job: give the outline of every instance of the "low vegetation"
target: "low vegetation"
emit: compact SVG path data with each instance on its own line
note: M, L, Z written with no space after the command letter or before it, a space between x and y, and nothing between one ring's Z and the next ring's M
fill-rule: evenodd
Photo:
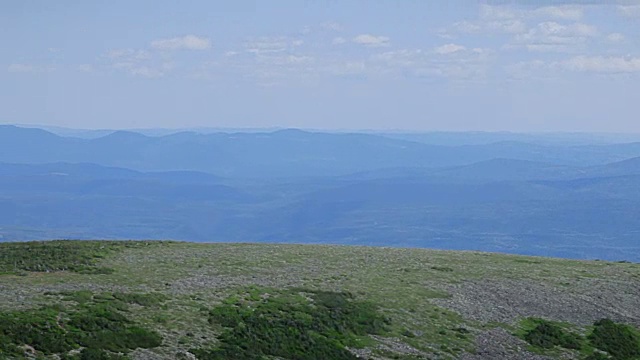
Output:
M198 244L178 242L84 242L57 241L48 243L0 244L0 359L74 360L217 359L381 359L456 359L535 358L535 354L580 360L633 359L637 350L636 321L640 316L636 298L640 268L635 264L520 257L496 254L413 249L300 245L252 244ZM528 319L521 323L523 313L546 319ZM601 318L617 319L615 323L593 322Z
M607 352L613 359L627 360L640 358L640 335L637 330L630 326L616 323L608 319L603 319L595 323L593 331L588 337L593 346L600 350Z
M350 360L358 358L346 348L361 346L364 337L371 334L383 334L389 324L389 320L380 315L373 304L356 300L350 293L316 291L301 289L286 291L263 291L259 289L254 289L242 297L232 297L223 304L210 311L209 317L211 324L223 326L225 330L220 337L220 345L210 349L197 349L193 351L199 359L213 360L222 359L238 359L255 360L273 357L305 360L322 359Z
M77 293L48 294L52 297L57 295L74 304L69 306L55 305L30 310L7 312L0 312L0 358L22 358L57 354L62 359L94 360L103 359L126 359L125 355L132 350L139 348L153 348L162 345L162 337L155 331L141 327L130 320L127 314L129 312L128 303L131 299L155 299L141 301L150 304L159 298L153 295L129 294L110 294L88 295L85 291Z
M559 323L542 319L529 318L524 321L525 328L535 323L535 327L524 332L523 337L534 348L546 350L561 348L578 351L586 355L585 360L611 359L616 360L634 360L640 358L640 335L636 329L628 325L617 323L609 319L603 319L595 322L587 336L578 333Z
M524 338L528 343L535 347L546 349L551 349L555 347L561 347L567 349L580 349L583 345L583 339L577 334L568 331L557 323L541 319L529 319L529 321L535 324L535 327L525 333Z
M0 243L0 274L6 273L20 274L24 272L45 272L68 271L86 274L109 274L115 270L109 268L97 266L98 261L110 254L128 248L162 244L158 242L110 241L93 242L89 241L61 241L29 242L18 242Z

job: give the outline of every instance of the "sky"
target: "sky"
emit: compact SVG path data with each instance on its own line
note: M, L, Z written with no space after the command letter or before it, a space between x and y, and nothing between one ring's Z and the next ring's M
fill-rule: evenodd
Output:
M341 130L358 129L434 131L595 132L640 132L640 1L545 1L305 0L164 1L2 0L0 10L0 123L47 125L91 129L224 127L239 128L286 127Z

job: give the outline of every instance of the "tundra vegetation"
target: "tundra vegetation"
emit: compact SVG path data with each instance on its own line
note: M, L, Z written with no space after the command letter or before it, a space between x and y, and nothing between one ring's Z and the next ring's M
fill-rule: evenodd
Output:
M607 359L631 360L640 358L640 332L632 326L617 323L609 319L602 319L595 322L592 326L587 328L586 334L570 324L566 324L537 318L529 318L523 321L523 326L526 330L522 335L524 339L536 349L543 353L547 350L561 349L576 350L583 354L589 360L602 358Z
M179 358L216 359L473 359L542 357L585 360L610 359L631 360L640 357L638 292L640 273L638 264L535 258L496 254L384 248L299 245L203 244L168 242L130 242L55 241L51 242L0 243L0 359L174 359ZM479 284L498 295L488 304L475 301Z

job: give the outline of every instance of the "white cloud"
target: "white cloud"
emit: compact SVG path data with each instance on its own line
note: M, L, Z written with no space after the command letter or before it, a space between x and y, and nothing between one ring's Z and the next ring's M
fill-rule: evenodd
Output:
M492 33L517 34L525 32L527 28L524 20L525 16L520 12L510 7L502 6L481 5L478 21L461 21L453 23L450 27L439 30L439 35L444 38L454 38L456 34L471 34Z
M465 50L467 49L463 46L451 43L450 44L446 44L436 48L435 49L434 51L439 54L443 55L455 53L461 51Z
M84 72L86 73L95 71L92 65L88 64L82 64L77 67L77 68L80 72Z
M155 49L164 50L208 50L211 46L210 40L206 38L193 35L185 35L187 36L155 40L151 42L151 47Z
M565 61L558 63L564 68L568 70L582 72L611 73L640 73L640 57L610 57L596 56L592 57L586 56L577 56Z
M334 31L341 31L343 30L343 26L340 24L336 22L326 22L321 24L321 28L325 30Z
M199 69L195 76L199 78L207 79L214 78L222 73L235 76L260 86L275 86L293 82L303 83L311 78L317 77L319 73L318 69L323 65L323 60L317 62L315 57L304 53L304 41L295 36L275 36L271 37L260 37L249 39L242 44L245 49L228 51L221 57L208 63Z
M304 26L300 32L301 35L307 35L311 34L312 30L313 29L309 26Z
M303 55L284 55L280 56L261 56L257 58L257 62L264 64L282 66L289 66L304 65L313 62L314 58L309 56Z
M364 46L371 47L385 47L390 45L390 38L385 36L377 36L369 34L362 34L357 36L352 39L353 42Z
M480 13L479 15L481 19L490 20L507 20L517 18L521 16L521 12L514 8L509 6L495 6L484 4L480 4Z
M145 50L123 49L114 49L107 52L106 57L113 60L119 60L126 59L126 61L140 61L147 60L151 58L151 54Z
M569 52L580 48L590 38L598 36L598 30L593 26L581 23L576 23L565 25L555 22L544 22L539 24L525 33L517 35L514 39L514 42L508 47L523 47L530 51L545 52Z
M497 32L509 34L519 34L525 32L527 29L526 25L523 21L515 19L509 19L511 20L496 21L490 22L486 24L486 28L493 32Z
M584 8L580 6L576 5L566 5L562 6L547 6L535 9L533 12L533 15L552 18L566 20L571 20L576 21L581 19L584 15Z
M535 79L553 78L557 79L565 76L561 73L567 71L574 72L600 74L630 74L635 73L640 74L640 57L617 57L595 56L587 56L581 55L558 61L545 62L541 60L525 61L509 65L505 69L511 78L522 79L537 78Z
M475 23L467 21L459 21L461 22L457 22L452 25L452 29L457 32L466 33L476 33L481 31L482 30L482 26L481 26L477 23Z
M491 50L477 48L469 49L453 44L448 44L430 51L424 51L420 49L405 49L387 52L374 56L372 61L380 66L377 71L382 74L394 74L400 77L412 77L421 78L436 77L445 78L452 81L460 82L485 79L491 63ZM449 56L440 56L445 54Z
M155 69L144 66L140 67L137 67L129 69L131 74L135 76L140 76L150 78L156 78L161 77L165 74L164 73L163 71L159 69Z
M553 19L578 21L584 16L584 7L576 5L548 6L529 8L520 7L511 5L491 5L483 4L479 6L478 20L474 21L462 21L453 23L449 28L439 30L439 36L446 38L453 38L455 33L470 34L489 33L520 34L527 32L527 23L533 21L537 21Z
M617 43L621 42L625 40L625 36L623 34L619 33L612 33L607 36L607 40L611 41L609 42Z
M115 69L127 72L131 75L152 78L157 78L166 75L173 67L172 63L165 61L160 63L158 58L154 58L152 53L146 50L124 49L116 49L108 52L104 57L110 61L110 66Z
M437 49L407 49L392 51L375 51L370 54L334 52L312 53L302 53L301 49L293 46L291 37L277 37L275 38L264 38L246 43L247 49L245 53L236 54L232 57L221 57L214 63L210 63L197 75L202 78L210 78L218 72L233 73L244 79L260 84L274 85L292 83L309 84L326 76L380 78L440 78L458 82L467 82L486 78L490 65L492 51L480 48L468 48L455 44L446 44ZM336 43L351 43L353 39L337 38ZM372 46L370 39L366 39L362 46ZM379 42L388 43L387 39L376 42L377 47Z
M263 37L254 39L247 42L244 45L246 51L257 55L264 54L284 52L285 51L290 50L303 44L302 40L294 38L282 37Z
M116 68L124 69L132 75L136 76L140 76L148 78L157 78L165 76L173 67L173 63L164 63L157 66L147 65L140 65L124 63L118 63L113 65Z
M557 43L559 44L541 43L536 43L534 44L527 44L524 46L528 51L533 52L572 52L573 46L569 44L563 44Z
M401 67L410 67L417 66L424 63L427 59L426 53L419 49L401 49L403 50L390 51L379 54L374 56L374 60L383 62L390 66Z
M345 43L348 41L345 38L341 37L337 37L332 40L332 44L336 45L340 45Z
M544 6L533 8L527 8L505 5L490 5L484 4L480 6L480 18L488 21L497 20L506 20L534 18L549 18L565 20L571 20L576 21L581 19L584 15L584 7L579 5Z
M7 71L13 73L45 73L54 71L56 69L52 66L47 66L30 64L18 63L13 63L8 66Z
M311 62L314 60L313 57L308 56L304 56L288 55L286 58L286 63L289 64L303 64Z
M547 22L539 24L543 30L545 34L550 35L554 35L571 37L572 36L585 37L589 37L596 36L598 33L597 29L593 26L587 24L581 23L576 23L569 25L562 25L555 22Z
M640 18L640 5L620 5L622 6L618 6L618 12L622 15L626 17L636 18Z
M10 64L7 69L9 72L18 73L23 73L34 72L35 68L33 65L23 64Z
M249 43L245 44L245 49L249 52L257 54L264 53L271 53L282 52L287 49L288 45L285 41L271 40L265 40L261 41L256 41Z
M543 61L538 59L539 60L523 61L508 65L504 68L508 76L513 79L525 79L534 77L541 78L547 77L549 68L549 64Z
M340 62L330 67L329 68L329 72L334 75L345 77L353 77L362 76L366 74L369 69L366 64L362 61L349 61L347 62Z

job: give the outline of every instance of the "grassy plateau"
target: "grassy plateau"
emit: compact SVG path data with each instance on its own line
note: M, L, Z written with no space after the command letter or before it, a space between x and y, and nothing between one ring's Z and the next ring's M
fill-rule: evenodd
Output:
M256 244L204 244L152 241L53 241L47 242L0 243L0 359L410 359L640 359L640 264L597 261L579 261L471 252L340 246Z

